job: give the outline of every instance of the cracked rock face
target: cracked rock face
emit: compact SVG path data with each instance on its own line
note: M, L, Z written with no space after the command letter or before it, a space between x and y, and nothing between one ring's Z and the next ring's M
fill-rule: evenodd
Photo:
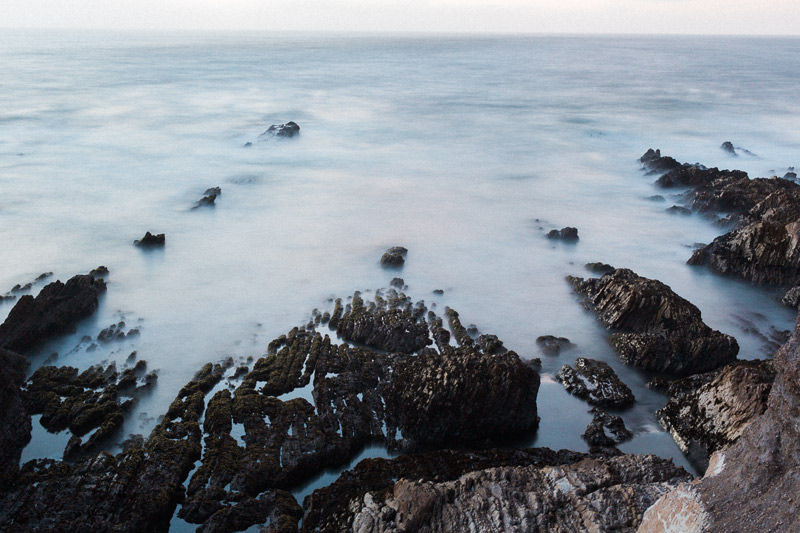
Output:
M656 456L620 456L616 457L587 457L572 463L553 465L500 466L468 472L455 479L443 481L401 478L386 490L369 492L351 500L347 512L338 524L338 531L350 529L355 532L422 531L636 531L645 509L679 482L689 477L683 470Z
M737 441L724 450L713 453L704 477L691 484L682 485L655 504L646 514L640 531L645 533L669 531L700 531L719 532L742 531L800 531L800 516L797 512L797 496L800 492L800 477L796 474L800 468L800 325L798 324L791 339L777 352L773 360L776 376L769 393L766 410L761 416L757 416L743 430ZM694 529L679 529L687 525Z
M21 296L0 328L0 347L23 354L31 348L52 336L72 331L79 320L90 315L97 309L99 295L107 289L102 279L96 279L91 275L77 275L65 282L55 281L45 286L35 298L30 295Z
M611 367L606 362L585 358L577 358L574 368L564 364L556 376L557 380L562 383L567 391L593 405L618 409L628 407L636 400L630 388L622 382Z
M712 380L698 387L675 394L666 405L656 413L658 420L665 429L669 431L680 448L701 471L706 470L711 454L727 447L736 441L748 425L766 410L768 396L775 377L772 360L735 362L716 371ZM680 384L671 386L674 391Z
M656 280L644 278L627 269L617 269L598 278L588 279L569 277L576 292L585 296L584 305L595 312L604 326L615 331L611 337L611 344L624 363L649 371L680 376L711 370L734 360L738 351L738 344L734 338L711 329L703 321L698 308L676 294L666 285Z
M25 379L25 373L27 366L25 358L11 351L0 349L0 490L13 480L17 470L22 450L30 440L31 426L31 417L25 408L20 389Z

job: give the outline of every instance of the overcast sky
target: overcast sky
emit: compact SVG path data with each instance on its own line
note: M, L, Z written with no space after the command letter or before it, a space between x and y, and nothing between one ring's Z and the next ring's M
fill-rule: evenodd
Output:
M239 29L243 30L344 31L581 33L658 33L800 35L800 0L431 0L64 0L2 0L0 27L143 29Z

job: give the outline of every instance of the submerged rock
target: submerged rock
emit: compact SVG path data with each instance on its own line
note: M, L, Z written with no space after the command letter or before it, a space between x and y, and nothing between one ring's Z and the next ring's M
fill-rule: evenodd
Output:
M284 124L272 125L258 137L275 137L290 138L299 135L300 126L292 121L290 121Z
M666 209L665 212L672 214L687 215L691 215L692 211L686 207L675 205L671 207Z
M78 275L65 282L55 281L45 286L35 298L30 295L21 296L0 328L0 348L5 348L16 352L23 353L52 336L72 331L79 320L90 315L98 308L98 296L107 289L102 279L96 279L91 275Z
M723 142L720 148L724 151L732 155L737 155L735 149L733 145L730 141L726 141L724 142Z
M585 264L586 269L593 273L604 274L615 270L615 268L609 264L598 262L594 262Z
M380 262L383 267L390 268L398 268L402 267L405 261L405 256L408 251L405 247L396 246L387 250L382 256Z
M736 441L747 426L767 409L767 399L776 375L771 360L761 361L741 361L730 364L702 378L705 383L698 384L697 379L685 378L669 386L670 401L656 413L659 422L671 434L681 450L685 453L693 464L703 471L708 467L708 460L715 451L724 449Z
M196 202L195 206L193 206L193 210L194 209L205 206L214 206L216 198L217 198L217 194L208 194Z
M142 238L142 239L134 241L134 245L141 247L152 247L163 246L165 243L165 234L153 234L148 231Z
M734 360L738 351L738 344L734 338L711 329L703 322L699 308L676 294L666 285L656 280L644 278L627 269L617 269L598 278L587 279L568 277L577 293L585 295L584 305L597 313L598 318L605 327L617 331L611 335L611 344L625 363L645 370L681 376L711 370Z
M109 269L105 266L99 266L88 273L96 278L106 276L110 274Z
M669 461L652 456L616 456L588 455L544 449L523 450L445 451L402 457L392 460L365 460L353 470L345 473L331 486L314 492L307 500L303 526L309 531L634 531L645 508L680 482L689 479L689 475Z
M621 409L629 406L635 401L635 397L627 385L622 382L611 367L606 362L585 358L577 358L574 368L564 364L556 376L557 380L562 383L569 393L587 401L591 405Z
M577 228L571 227L565 227L560 230L553 229L546 234L546 238L568 241L575 241L579 240Z
M558 355L561 351L563 349L573 346L569 339L562 337L558 337L551 335L545 335L543 336L539 336L536 340L537 345L538 345L543 353L547 355Z

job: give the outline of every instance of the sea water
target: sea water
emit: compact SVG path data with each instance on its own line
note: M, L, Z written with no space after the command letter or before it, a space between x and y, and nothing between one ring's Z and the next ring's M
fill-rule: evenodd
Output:
M72 334L53 340L30 355L30 373L47 361L83 368L113 361L122 369L132 350L159 374L157 385L129 414L119 440L132 433L148 434L183 384L207 362L262 356L270 340L309 320L312 309L332 310L331 299L388 286L392 277L403 276L412 300L458 309L463 322L498 336L524 359L542 357L542 383L538 400L541 425L521 444L587 450L580 436L590 418L587 404L568 395L553 378L560 366L582 356L608 361L635 393L637 405L621 414L636 436L622 450L657 453L689 466L652 414L666 399L644 386L649 377L622 364L607 344L608 334L582 306L564 276L588 276L583 264L599 260L664 282L699 307L707 324L739 339L742 359L772 355L762 336L791 328L795 316L776 301L776 290L758 288L685 264L697 242L708 242L724 231L702 215L672 216L664 210L678 201L674 192L655 189L636 159L651 146L680 160L748 171L752 177L779 175L800 162L800 87L800 40L762 38L510 36L439 36L46 32L3 30L0 51L0 293L50 270L60 281L103 264L111 270L99 310ZM142 334L89 351L79 340L121 320ZM541 354L534 340L546 334L568 337L576 346L556 357ZM380 269L380 254L395 244L409 248L406 264L400 272ZM265 140L259 136L270 125L292 120L302 127L298 138ZM581 240L571 245L545 239L548 229L577 226ZM132 244L147 231L167 234L164 249L142 250ZM208 187L223 189L214 207L191 209ZM25 457L59 455L40 439ZM728 140L753 152L734 157L719 148ZM2 320L14 303L0 304ZM667 197L664 203L647 199L657 193Z

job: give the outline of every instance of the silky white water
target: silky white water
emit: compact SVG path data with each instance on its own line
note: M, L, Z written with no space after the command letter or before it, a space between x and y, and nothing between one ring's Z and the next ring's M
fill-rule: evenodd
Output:
M695 243L710 241L723 230L700 215L676 216L666 213L676 191L657 191L635 160L651 146L680 160L748 171L752 177L779 175L800 162L799 39L650 37L454 37L220 34L130 34L4 31L0 51L0 294L49 270L62 281L103 264L111 270L98 313L81 323L77 332L51 341L30 356L31 373L56 351L56 364L84 368L114 360L121 369L132 350L160 375L156 386L129 414L123 435L149 432L177 392L205 362L263 355L270 340L307 321L313 308L332 309L329 299L387 286L394 276L404 277L411 298L459 310L463 322L497 335L524 358L543 357L543 383L539 393L540 429L522 444L586 450L580 435L590 419L587 404L568 395L551 376L581 355L608 361L637 395L637 405L621 414L636 436L622 450L657 453L687 463L652 414L666 399L644 387L649 377L622 364L606 343L608 333L579 304L564 276L588 276L583 264L599 260L664 282L699 307L707 324L739 339L741 359L771 356L760 335L791 328L795 316L776 301L777 290L753 287L685 264ZM142 335L87 351L79 340L123 319ZM555 358L541 355L534 340L545 333L567 337L577 346ZM402 271L381 270L377 260L393 244L410 249ZM302 127L298 138L258 140L267 126L293 120ZM579 228L580 242L568 245L544 239L545 231L569 225ZM167 234L165 249L144 251L131 244L147 231ZM213 208L190 209L212 185L223 189ZM726 139L757 154L734 157L718 148ZM0 304L0 320L10 311L13 302ZM36 445L39 455L54 456L46 445ZM666 196L666 203L646 199L656 193Z

